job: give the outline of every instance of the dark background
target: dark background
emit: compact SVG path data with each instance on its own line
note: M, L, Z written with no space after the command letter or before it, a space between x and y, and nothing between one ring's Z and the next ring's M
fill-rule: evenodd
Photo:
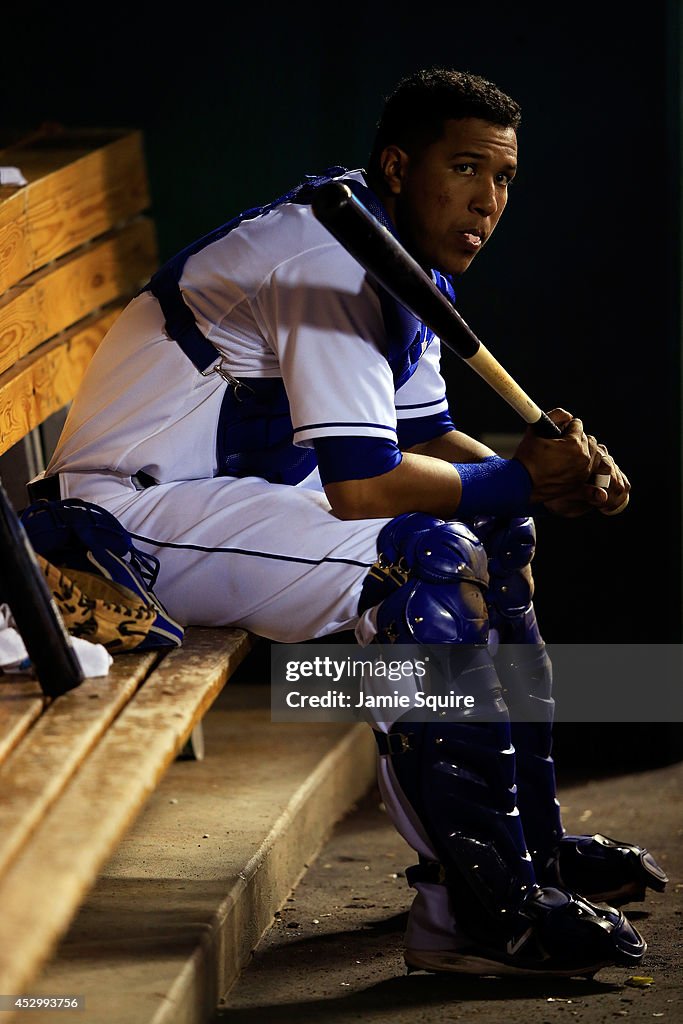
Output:
M3 18L2 131L11 134L53 120L72 126L129 126L143 129L162 258L249 206L266 202L303 177L332 164L363 167L384 97L403 74L434 63L455 66L492 79L522 104L519 175L496 237L458 286L458 306L473 329L543 408L561 405L583 418L586 428L606 444L634 485L630 507L623 516L541 521L535 564L538 615L546 641L657 643L681 640L680 263L680 3L662 0L637 9L614 3L572 3L561 7L487 4L480 14L469 4L291 5L280 11L260 3L186 6L178 13L110 10L97 25L59 10L49 14L7 12ZM518 417L465 366L447 354L444 367L458 425L471 433L520 432Z

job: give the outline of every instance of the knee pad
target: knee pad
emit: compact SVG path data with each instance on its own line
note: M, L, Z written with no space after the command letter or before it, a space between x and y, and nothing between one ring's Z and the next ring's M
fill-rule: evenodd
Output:
M536 538L535 524L531 517L507 519L487 516L481 516L474 520L472 528L484 545L488 557L489 589L487 595L491 625L498 630L501 642L538 642L540 637L532 607L533 585L529 567L535 554Z
M410 513L391 520L381 531L378 538L379 559L370 574L383 575L383 592L375 587L374 596L380 597L377 619L379 641L393 643L461 643L485 646L488 640L488 615L484 593L488 583L487 556L483 544L469 528L460 522L449 522L418 513Z
M423 513L405 513L393 518L381 530L377 538L378 558L368 572L359 603L360 613L377 604L407 580L416 561L422 562L422 577L437 582L446 582L451 576L456 565L460 573L466 573L468 560L472 562L470 578L483 584L488 584L487 554L479 538L463 523L451 522ZM434 536L434 547L425 544L425 538Z

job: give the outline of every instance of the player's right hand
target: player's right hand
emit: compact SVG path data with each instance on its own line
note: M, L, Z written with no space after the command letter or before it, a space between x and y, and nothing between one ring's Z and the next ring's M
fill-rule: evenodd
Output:
M600 511L607 515L614 515L623 510L628 503L631 487L629 479L616 463L604 445L598 444L598 452L600 456L600 461L596 469L597 473L609 476L609 484L607 489L608 500L600 506Z
M524 464L532 480L531 501L545 504L559 515L579 515L608 502L607 491L590 483L591 478L602 461L602 456L596 438L584 432L582 421L564 409L556 408L548 413L549 418L562 429L561 437L548 439L539 437L529 427L513 456Z

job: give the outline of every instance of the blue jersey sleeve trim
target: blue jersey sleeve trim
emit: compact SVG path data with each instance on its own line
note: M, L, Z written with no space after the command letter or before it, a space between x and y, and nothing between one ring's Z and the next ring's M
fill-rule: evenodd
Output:
M448 410L439 413L427 416L399 420L397 430L399 447L404 450L412 447L417 444L424 443L456 429Z
M426 402L410 404L396 404L395 407L397 412L414 409L426 408L442 404L445 400L447 396L443 395L437 399Z
M361 436L347 436L343 437L327 437L313 439L321 481L325 484L354 479L365 479L389 472L401 462L402 456L396 443L384 438Z
M350 427L361 428L366 427L387 430L396 433L396 429L394 425L361 421L330 421L328 422L320 422L298 426L294 428L294 433L297 433L317 428L343 427L347 428Z

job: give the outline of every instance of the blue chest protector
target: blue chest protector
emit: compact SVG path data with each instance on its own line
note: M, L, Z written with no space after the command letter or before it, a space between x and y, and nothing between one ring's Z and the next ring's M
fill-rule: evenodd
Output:
M238 381L218 368L232 386L227 388L221 407L217 435L217 456L218 474L240 477L255 475L276 483L297 484L316 467L315 449L295 446L288 398L281 378L250 378ZM316 188L347 172L346 168L336 166L327 169L321 176L311 176L269 204L249 209L197 240L168 260L152 277L142 291L150 291L160 303L165 319L165 329L201 373L205 373L220 360L220 353L199 329L193 314L183 299L179 285L187 258L222 238L244 221L265 215L286 202L309 204ZM388 342L386 357L391 368L396 390L410 378L427 346L433 339L434 333L380 287L378 291ZM348 180L347 184L371 213L395 235L394 229L382 205L371 190L359 182ZM450 279L435 271L436 284L453 301L454 293Z

